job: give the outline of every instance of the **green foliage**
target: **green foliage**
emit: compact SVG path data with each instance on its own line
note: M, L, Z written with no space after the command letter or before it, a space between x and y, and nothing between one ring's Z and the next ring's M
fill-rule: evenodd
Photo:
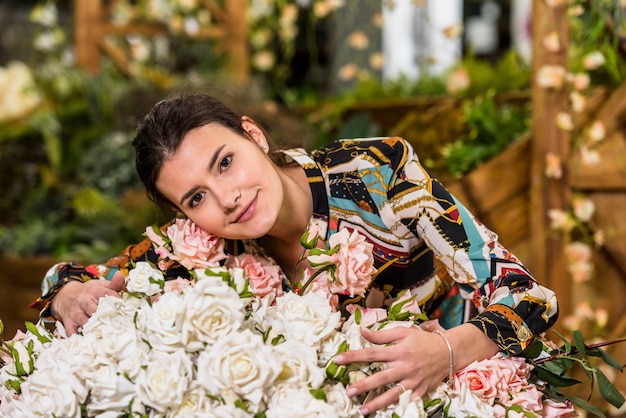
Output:
M597 384L599 392L604 399L616 408L620 408L625 403L625 398L609 380L600 368L597 361L593 361L590 357L597 358L607 365L623 373L623 366L602 348L617 343L626 342L625 338L588 345L584 341L581 331L573 331L574 342L572 343L559 334L563 344L559 348L548 347L541 339L535 339L522 354L534 366L531 379L534 383L544 387L544 393L557 401L569 400L578 407L600 417L606 417L599 408L576 396L567 394L561 389L582 383L569 375L577 368L583 371L589 382L590 390L589 399Z
M624 41L626 33L626 27L624 27L626 9L621 4L618 0L597 0L584 2L586 11L577 17L570 19L570 37L569 41L570 59L569 65L572 72L587 71L584 66L584 57L591 52L600 51L604 57L606 64L590 72L593 84L615 87L626 79L626 62L624 58Z
M452 175L460 176L501 152L512 142L529 130L529 109L524 106L517 106L504 103L497 105L494 91L490 91L484 96L479 96L473 99L464 101L463 107L467 124L470 130L468 135L461 138L445 149L444 153L449 171Z

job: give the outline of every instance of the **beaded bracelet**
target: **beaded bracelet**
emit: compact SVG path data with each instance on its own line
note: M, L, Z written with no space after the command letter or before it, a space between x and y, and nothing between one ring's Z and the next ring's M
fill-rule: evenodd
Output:
M454 377L454 369L453 354L452 347L444 333L439 330L435 330L434 332L440 336L441 336L445 343L448 349L449 355L449 375L447 380L445 383L450 387L452 386Z

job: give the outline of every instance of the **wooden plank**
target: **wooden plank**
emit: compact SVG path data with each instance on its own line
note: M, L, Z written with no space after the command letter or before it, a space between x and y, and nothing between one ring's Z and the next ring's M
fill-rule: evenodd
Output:
M594 202L596 209L593 219L595 230L603 231L605 238L605 242L603 248L611 257L613 263L620 268L626 278L626 224L624 221L624 213L626 213L626 189L620 193L597 193L589 194L588 197Z
M40 285L45 273L55 262L52 258L44 257L26 257L0 256L0 298L0 316L6 328L2 338L8 339L12 337L18 329L25 330L24 321L36 322L38 318L38 311L27 306L40 295Z
M530 162L528 155L530 147L529 135L513 143L505 150L498 155L463 177L462 181L471 199L475 204L480 213L490 212L518 195L523 193L525 200L529 182Z
M226 49L228 52L228 68L232 75L232 77L237 84L242 85L246 84L249 80L249 67L250 69L247 33L247 0L230 0L225 3L227 19L223 24L227 28L228 34L225 40Z
M481 221L488 227L498 234L500 242L507 248L522 240L528 235L529 221L529 201L527 193L520 193L515 196L512 196L497 207L483 215Z
M98 71L100 64L100 52L97 46L99 45L103 37L103 33L100 26L101 20L102 0L75 0L74 5L74 29L75 57L77 64L88 71L93 72Z
M526 263L539 279L556 293L563 316L571 311L572 299L564 253L564 238L562 234L549 234L550 224L547 214L549 209L565 209L570 201L570 192L566 172L562 179L548 179L545 175L546 154L550 152L560 156L566 162L569 155L569 134L556 126L555 120L559 110L568 108L568 95L565 89L548 89L538 85L537 76L544 65L557 65L566 69L568 60L568 20L566 4L552 7L548 6L544 0L533 0L533 17L532 102L533 134L531 151L530 204L530 241L534 247L531 257ZM559 52L547 52L543 42L546 36L554 31L558 34L562 47Z
M623 124L620 117L626 112L626 82L623 82L619 87L612 92L609 98L602 106L595 116L594 121L599 121L603 123L605 128L606 134L610 135Z
M570 160L570 168L572 187L582 190L603 190L607 191L612 190L626 190L626 137L624 131L615 131L613 134L606 138L592 149L600 154L600 160L598 164L585 166L582 162L580 153L573 153Z

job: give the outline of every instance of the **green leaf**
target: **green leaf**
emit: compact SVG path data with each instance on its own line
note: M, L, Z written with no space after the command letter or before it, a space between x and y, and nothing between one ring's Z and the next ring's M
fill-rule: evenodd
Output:
M544 381L552 385L559 387L564 387L571 386L582 382L568 376L563 376L552 372L541 366L539 366L534 368L532 373L536 375L539 379Z
M572 359L565 357L558 357L554 359L546 362L543 365L546 369L558 375L562 376L566 374L571 368L574 363Z
M40 328L39 328L33 323L29 321L25 322L25 324L27 331L28 331L37 337L38 341L42 343L46 343L52 341L52 339L50 335L44 335L40 332Z
M575 396L568 396L567 399L569 399L574 405L591 413L601 418L606 418L605 414L600 410L596 407L590 404L582 399Z
M580 330L575 330L573 333L575 345L579 353L586 361L588 360L586 352L586 346L584 342L584 339Z
M617 408L619 408L624 404L625 398L609 380L606 376L600 369L596 369L596 376L598 384L599 390L604 399L610 403Z
M327 397L325 392L321 389L310 389L309 391L314 398L320 400L327 401Z
M613 367L623 373L623 368L622 364L601 348L596 348L587 352L587 354L591 356L600 357L608 365Z
M529 411L528 411L521 406L519 405L512 405L506 409L506 415L504 416L508 417L509 416L508 412L511 411L517 412L519 414L524 414L522 415L528 418L537 418L537 415Z
M522 356L529 359L533 359L540 355L543 350L543 343L538 339L534 339L529 346L528 346L522 351L521 356Z

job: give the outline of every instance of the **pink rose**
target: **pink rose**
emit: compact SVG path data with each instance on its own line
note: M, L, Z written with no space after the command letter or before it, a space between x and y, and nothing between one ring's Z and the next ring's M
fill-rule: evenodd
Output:
M330 279L327 271L321 271L314 279L309 286L307 292L315 293L328 300L330 306L333 312L337 312L339 304L339 300L338 296L330 291L329 287ZM308 268L303 271L303 283L307 283L312 275L314 273Z
M186 219L178 219L167 228L167 235L171 241L173 253L169 258L178 261L187 269L215 267L218 266L220 261L226 258L224 251L224 240L203 230L190 220Z
M274 292L275 296L280 296L284 293L282 286L284 275L280 267L266 258L249 254L243 254L236 257L232 257L227 260L225 266L229 268L238 267L243 268L245 277L249 280L254 290L254 295L262 297Z
M169 240L165 236L163 232L158 227L153 225L146 228L145 235L151 240L156 253L160 259L159 264L159 268L164 271L171 265L175 257L170 250L171 248Z
M556 418L560 417L567 418L576 417L580 415L579 413L575 411L573 405L569 400L565 403L557 402L551 399L546 399L543 403L543 418Z
M525 390L529 387L527 379L531 369L530 365L522 358L517 357L505 358L500 352L490 359L474 362L456 374L454 385L457 388L461 387L461 382L468 381L470 389L478 396L482 398L492 406L497 399L506 405L517 403L510 399L512 394L516 394ZM520 403L525 401L525 397L521 395Z
M357 310L361 310L361 316L359 325L366 327L387 320L387 309L383 308L364 308L360 306L355 304L351 304L346 307L347 311L353 315Z
M305 248L309 249L314 248L317 244L318 240L320 237L321 228L317 224L313 222L309 222L309 223L305 232L301 238L301 245Z
M404 290L398 295L397 300L393 302L391 306L401 305L400 312L407 312L415 314L421 314L421 310L417 301L416 300L415 296L413 296L409 290Z
M339 294L349 295L353 297L357 295L363 296L372 281L372 275L377 271L373 264L372 244L367 242L356 230L351 233L348 229L344 229L330 236L329 241L330 250L317 255L309 255L308 260L313 266L326 265L335 265L335 271L331 270L331 282L329 287L331 292Z
M455 375L454 384L454 388L461 388L462 382L466 382L470 391L480 398L485 400L490 405L494 404L498 394L497 381L497 374L490 365L479 362L474 362Z
M504 403L508 405L518 405L528 411L537 413L543 411L542 398L543 394L538 387L532 384L527 384L526 386L518 388L518 390L510 393L511 399Z
M28 335L21 330L17 330L15 336L10 340L4 342L8 343L12 343L16 342L21 341ZM4 351L0 351L0 363L9 364L9 363L13 363L13 357L9 354L5 353Z
M159 293L155 295L150 298L153 303L157 302L161 297L164 293L171 292L180 293L184 289L192 286L192 281L179 277L174 280L169 280L165 281L164 285L163 292Z

